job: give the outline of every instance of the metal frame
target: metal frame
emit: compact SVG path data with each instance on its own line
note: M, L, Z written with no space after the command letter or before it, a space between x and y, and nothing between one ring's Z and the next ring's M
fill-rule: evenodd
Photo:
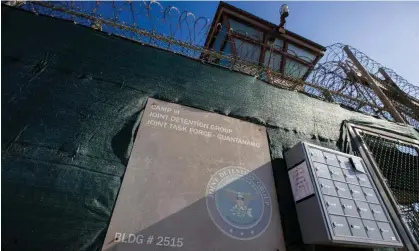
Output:
M410 97L400 89L383 67L380 67L379 70L378 70L385 79L386 82L389 83L391 88L396 92L396 96L400 100L394 100L401 105L405 105L412 110L412 114L408 114L415 117L419 117L419 105L416 99L412 97Z
M402 240L405 245L405 249L411 251L419 251L419 244L418 242L411 233L408 226L404 222L396 200L393 195L391 190L386 183L384 178L371 152L362 137L361 132L377 136L398 142L402 141L414 145L419 145L419 141L411 138L381 130L377 128L374 128L348 123L347 126L349 134L351 138L352 145L356 151L358 151L364 161L379 192L389 213Z
M271 32L273 28L277 27L277 25L260 18L247 12L233 6L225 2L221 1L216 11L215 17L212 22L211 27L215 25L221 15L228 15L231 17L235 17L236 20L240 18L240 22L248 25L256 29L266 32L266 31ZM319 54L322 56L326 50L325 47L290 31L286 30L286 34L282 34L278 33L279 38L290 41L301 47L305 48L311 51L315 54ZM212 35L208 36L205 42L204 47L209 47L210 41L213 37Z
M373 79L369 73L358 60L356 57L349 48L348 46L345 46L344 49L345 52L354 64L355 66L362 74L366 79L369 85L374 91L384 105L385 107L390 113L395 120L396 122L403 123L407 123L404 119L399 113L388 98L377 84L375 80Z
M213 31L207 38L205 42L205 48L211 48L219 32L214 30L217 23L223 23L227 28L227 35L225 39L222 43L224 45L229 42L231 43L232 53L236 58L238 56L233 39L239 39L255 46L260 46L260 53L258 61L259 67L264 65L265 52L270 49L272 53L277 53L281 55L281 60L279 69L272 69L284 75L286 59L290 59L308 68L306 72L301 76L302 80L306 79L314 68L314 66L320 59L323 55L325 48L313 42L288 31L287 30L285 35L273 30L276 25L272 24L253 16L250 14L237 9L231 5L221 2L216 12L215 17L216 17L211 25ZM263 33L263 37L261 41L257 41L234 31L231 32L228 19L232 19L238 22L248 26ZM303 49L311 53L316 57L313 60L307 61L288 52L287 48L289 43L291 43L298 48ZM267 42L267 34L271 34L276 38L283 40L284 44L282 49L270 47Z
M329 227L327 229L327 233L332 242L338 244L352 244L356 243L361 244L368 246L375 247L381 246L382 247L388 247L390 243L383 241L376 241L375 243L371 243L368 239L357 237L350 241L348 241L347 237L342 237L334 235L331 231L332 227L332 223L327 215L329 214L326 209L323 205L325 204L323 195L321 196L322 193L318 178L314 178L313 168L312 164L314 161L309 153L309 148L314 148L322 151L323 152L327 152L332 154L336 154L337 150L333 150L310 143L304 142L303 145L304 152L306 159L307 167L311 169L309 172L311 180L314 184L315 193L318 199L317 198L318 205L323 213L324 219ZM339 152L339 156L343 156L348 158L352 158L355 156L345 153ZM388 218L389 216L388 208L384 208L383 212ZM385 202L378 195L377 198L380 202L380 204L385 205ZM365 173L371 182L371 176L369 171ZM393 222L389 221L390 227L394 228L395 226ZM377 186L374 187L375 184L372 183L373 189L377 191ZM395 235L400 239L402 239L396 231ZM329 196L339 198L338 196L327 195ZM358 157L359 159L363 158Z
M306 66L311 67L315 64L312 63L317 60L316 59L320 57L317 53L313 52L313 53L316 57L315 59L310 62L304 60L292 54L288 53L287 46L288 48L289 41L280 37L274 37L284 41L284 46L282 50L274 48L272 48L273 51L282 55L284 59L289 58L293 60ZM264 39L260 41L257 41L243 35L237 32L233 31L230 35L231 37L239 39L252 44L256 46L260 46L264 49L270 49L270 47ZM227 15L226 14L227 20L223 20L224 22L227 21L228 25L228 30L230 30L230 26L228 20L228 19L232 19L236 21L245 24L244 22L239 21L235 18ZM307 50L307 48L303 48L303 47L296 44L292 44L295 46L299 48ZM265 36L268 33L265 31L262 32ZM261 55L258 60L261 61ZM254 27L248 26L252 28Z

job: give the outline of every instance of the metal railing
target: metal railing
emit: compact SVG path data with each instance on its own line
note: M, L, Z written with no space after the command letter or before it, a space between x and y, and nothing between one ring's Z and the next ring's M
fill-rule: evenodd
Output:
M327 51L321 62L312 68L312 72L305 81L295 77L302 68L297 65L290 68L283 74L272 68L275 64L273 54L275 46L247 46L249 41L255 42L255 35L243 31L223 28L223 24L213 24L209 18L195 16L193 13L170 6L170 2L160 3L156 1L142 2L129 1L63 2L39 2L8 1L3 3L13 6L41 15L45 15L74 22L74 24L86 26L109 34L126 38L134 41L186 56L206 63L213 64L256 77L278 87L301 92L319 99L339 104L345 107L371 115L394 121L392 114L365 79L356 69L344 50L345 45L335 44L327 47ZM348 47L358 60L383 89L386 96L409 125L419 128L419 88L409 83L390 69L384 67L353 47ZM204 46L207 37L224 31L227 43L233 44L240 52L240 57L226 51L222 52L212 50ZM254 55L264 48L270 51L268 60L261 64L258 60L254 60ZM304 57L290 51L288 52L302 61L308 61ZM212 27L219 28L219 32L211 33ZM241 38L238 43L237 37Z

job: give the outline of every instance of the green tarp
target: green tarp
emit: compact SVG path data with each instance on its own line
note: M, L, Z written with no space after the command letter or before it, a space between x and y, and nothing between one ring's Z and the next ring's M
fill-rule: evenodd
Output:
M343 120L354 120L397 129L406 134L415 134L409 129L343 109L337 105L326 103L295 92L278 89L254 78L130 41L57 19L41 16L2 6L2 231L2 249L10 250L100 250L121 183L140 116L148 96L223 114L264 125L268 128L274 170L276 175L281 212L287 245L301 242L290 190L282 156L282 152L302 140L336 149Z

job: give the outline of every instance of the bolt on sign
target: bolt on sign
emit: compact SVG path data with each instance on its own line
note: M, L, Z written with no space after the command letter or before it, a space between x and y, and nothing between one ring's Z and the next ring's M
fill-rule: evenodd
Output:
M217 114L149 98L147 103L111 220L102 250L191 250L285 250L277 202L266 132L264 127Z

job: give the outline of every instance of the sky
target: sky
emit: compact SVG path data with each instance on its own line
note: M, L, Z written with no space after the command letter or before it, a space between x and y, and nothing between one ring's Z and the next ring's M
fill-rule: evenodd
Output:
M298 1L290 2L266 2L226 1L230 4L260 17L273 23L279 24L279 9L282 4L288 4L290 11L290 15L287 19L286 29L298 34L322 45L327 46L339 42L356 48L381 64L396 71L400 75L412 84L419 86L419 2L302 2ZM187 10L193 13L198 17L203 16L212 20L219 2L201 2L189 1L183 2L171 1L169 2L161 2L163 6L173 5L182 10Z

